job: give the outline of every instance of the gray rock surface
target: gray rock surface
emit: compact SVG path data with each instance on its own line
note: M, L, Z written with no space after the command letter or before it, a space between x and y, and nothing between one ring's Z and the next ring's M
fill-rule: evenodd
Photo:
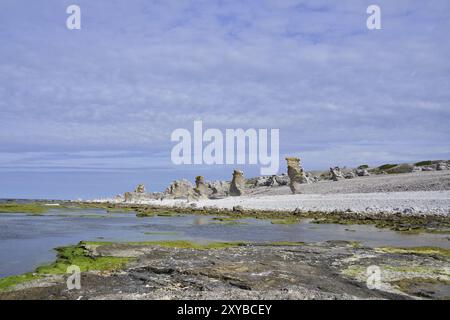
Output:
M289 185L290 189L293 194L296 194L301 192L301 184L305 184L309 182L302 167L300 163L300 159L298 158L292 157L288 157L286 158L287 164L287 171L289 179Z
M338 181L344 179L343 173L339 167L333 167L335 168L330 168L331 179L334 181Z
M450 190L450 170L443 171L423 172L424 171L402 174L371 175L367 177L358 177L348 180L343 179L339 181L322 180L317 183L306 184L302 185L302 193L307 194L338 194L361 193L385 193L394 192L417 191L431 191ZM285 186L274 188L270 188L257 193L263 195L287 195L291 193L289 188Z
M229 194L231 196L240 196L244 194L245 182L244 174L243 171L238 170L234 170L233 174L233 178L230 185Z
M135 191L133 192L138 193L146 193L146 189L144 184L139 184L135 189Z
M443 162L439 163L438 163L436 167L436 169L437 171L448 170L449 167L448 167L447 163Z
M290 180L288 175L286 174L282 174L274 177L276 182L279 186L284 186L288 185Z
M208 198L208 196L213 192L207 187L209 186L205 183L204 178L203 176L197 176L196 179L195 184L196 182L196 186L194 189L195 195L200 199L204 198Z
M346 179L352 179L356 177L356 174L352 171L348 172L344 175L345 180Z
M165 190L164 194L166 198L181 199L186 199L190 198L195 197L195 193L193 189L193 186L191 182L185 179L180 179L182 180L177 180L173 181L169 187Z
M133 258L134 262L123 271L109 272L83 272L82 277L82 285L80 290L67 290L64 277L48 277L19 288L15 291L0 293L0 299L51 299L56 297L60 299L141 299L324 299L383 299L440 298L446 291L440 292L439 285L446 285L440 278L448 276L449 258L442 255L390 252L358 246L353 243L342 241L331 241L323 243L297 244L249 244L214 250L202 250L186 248L174 248L144 244L119 244L101 245L92 249L86 247L92 257L104 256ZM367 285L367 267L374 266L381 266L382 276L378 289L369 289ZM412 282L411 286L403 286L401 292L396 284L399 280ZM429 279L436 285L431 287L426 283L414 281L421 278Z
M367 169L357 169L356 171L356 175L361 177L365 176L369 176L370 175Z

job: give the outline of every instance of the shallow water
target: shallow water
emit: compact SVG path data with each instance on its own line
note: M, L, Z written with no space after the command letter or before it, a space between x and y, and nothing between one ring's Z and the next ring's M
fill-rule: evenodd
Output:
M24 214L0 214L0 277L32 271L36 266L53 261L56 257L53 248L77 243L82 240L95 241L134 241L187 240L200 242L225 241L273 242L277 241L318 242L332 240L359 241L364 245L373 247L382 246L434 246L450 248L450 242L447 235L422 234L418 235L406 235L365 225L355 225L313 224L306 221L298 224L287 225L273 224L269 220L249 219L239 220L240 224L228 223L221 223L210 216L199 216L191 215L167 217L152 217L138 218L132 213L108 213L101 209L65 210L53 209L41 216L32 216Z

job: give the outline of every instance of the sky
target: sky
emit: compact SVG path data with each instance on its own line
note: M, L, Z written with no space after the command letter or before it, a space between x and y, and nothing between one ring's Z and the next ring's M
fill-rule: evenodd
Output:
M171 161L171 133L178 128L193 129L194 120L202 120L205 128L280 129L280 173L285 172L284 156L300 156L306 170L325 169L331 166L375 165L433 159L450 159L450 4L448 0L415 1L347 0L210 0L198 1L176 0L70 0L0 0L0 198L26 198L87 199L110 196L131 190L139 183L144 183L149 191L162 191L173 179L204 175L207 180L230 179L233 168L240 167L248 177L259 173L259 166L191 165L174 166ZM382 30L368 30L366 8L373 3L381 7ZM81 9L81 30L68 30L66 7L76 3Z

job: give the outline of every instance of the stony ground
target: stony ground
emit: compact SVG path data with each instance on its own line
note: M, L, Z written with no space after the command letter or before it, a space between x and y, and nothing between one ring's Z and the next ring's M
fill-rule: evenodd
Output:
M331 212L336 211L351 211L361 213L398 213L411 214L450 215L450 171L423 172L389 175L376 175L338 181L321 181L317 183L306 184L302 185L302 194L292 195L288 186L270 187L260 187L246 190L246 195L238 197L228 197L221 199L211 199L196 201L193 205L199 207L213 207L221 209L231 209L235 206L240 206L246 209L282 211L292 211L298 208L305 211ZM153 205L181 207L191 205L184 200L165 199L161 200L147 200L142 203Z
M373 175L365 177L357 177L353 179L348 179L337 181L333 181L327 180L309 184L302 185L302 194L341 194L364 193L378 193L399 192L422 191L433 191L450 190L450 170L445 171L419 172L400 174ZM268 188L260 190L255 190L255 194L278 195L287 195L291 193L288 186L276 188Z
M326 212L339 211L352 211L362 213L375 213L379 212L392 213L450 215L450 171L436 171L389 175L379 175L339 181L323 181L316 183L302 185L302 194L292 195L288 186L274 187L261 187L248 190L245 196L211 200L202 200L195 203L196 207L214 207L224 209L231 209L235 206L241 206L245 209L266 210L285 210L292 211L298 208L302 210ZM150 204L165 206L186 206L186 200L177 200L166 199L146 201Z
M0 293L0 299L414 299L419 298L450 299L450 254L448 250L429 248L396 249L392 248L364 248L355 243L332 241L323 243L301 244L249 244L221 249L180 248L140 244L109 244L86 248L92 257L130 257L134 259L125 270L110 272L89 271L82 274L82 290L67 290L64 275L52 276L19 285L12 291ZM229 209L239 205L244 209L292 211L298 208L305 211L342 212L349 210L358 213L386 213L393 218L397 212L409 215L430 214L429 219L437 219L434 215L450 216L450 171L371 176L339 181L328 181L304 185L302 194L291 195L288 187L266 187L249 190L246 196L191 202L184 200L150 200L146 204L168 207L212 207ZM379 269L381 278L375 289L367 287L368 267Z
M92 256L109 256L132 257L136 259L126 270L115 272L84 272L81 279L82 290L66 290L64 276L57 276L18 286L15 291L0 293L0 299L400 299L421 298L450 299L450 262L448 254L430 251L404 252L397 250L363 248L354 243L342 242L327 242L312 244L256 244L206 250L168 247L139 244L111 244L88 248ZM377 265L381 271L381 279L376 289L369 289L367 285L367 267Z

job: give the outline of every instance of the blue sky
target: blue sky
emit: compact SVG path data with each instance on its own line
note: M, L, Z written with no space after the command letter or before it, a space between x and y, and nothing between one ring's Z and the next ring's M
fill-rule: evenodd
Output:
M231 166L198 167L194 166L172 166L170 134L176 128L192 128L194 120L202 120L206 128L279 128L281 155L300 155L306 169L323 169L333 165L377 164L428 159L450 159L450 37L450 2L446 0L418 1L311 0L235 1L132 0L128 1L42 0L38 1L2 0L0 4L0 198L9 197L91 198L122 193L141 181L154 191L164 189L173 179L181 177L192 179L198 173L209 179L230 179ZM366 27L366 6L376 3L382 9L382 30L369 31ZM78 4L82 11L82 30L69 31L66 27L66 6ZM259 167L244 167L247 175L257 174Z

